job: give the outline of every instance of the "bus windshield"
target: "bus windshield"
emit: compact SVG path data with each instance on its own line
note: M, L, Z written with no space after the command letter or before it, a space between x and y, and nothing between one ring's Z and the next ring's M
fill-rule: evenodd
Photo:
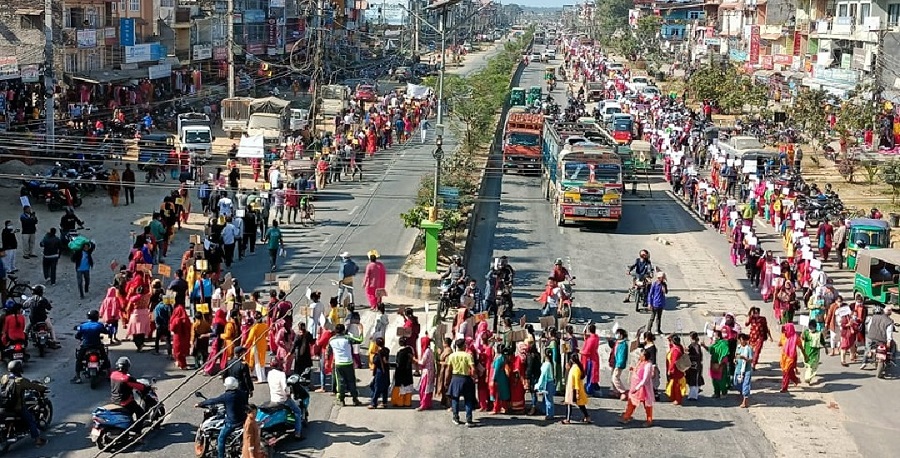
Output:
M593 173L593 181L598 183L607 184L619 183L621 180L621 168L615 165L595 165L593 171L588 163L580 162L566 162L564 166L565 173L564 179L568 181L578 181L589 182Z

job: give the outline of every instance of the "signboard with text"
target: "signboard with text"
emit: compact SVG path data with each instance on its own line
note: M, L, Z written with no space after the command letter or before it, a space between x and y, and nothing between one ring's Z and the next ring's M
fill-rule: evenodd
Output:
M751 28L750 42L749 57L748 62L751 64L755 64L759 63L760 39L760 25L752 25Z
M120 45L126 47L135 45L135 18L120 18Z
M80 29L76 31L76 37L77 47L82 49L93 48L97 47L97 31L94 29Z

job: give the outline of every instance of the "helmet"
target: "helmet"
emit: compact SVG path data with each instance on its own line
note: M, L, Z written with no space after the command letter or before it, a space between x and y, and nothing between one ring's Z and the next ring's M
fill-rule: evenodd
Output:
M7 368L8 368L8 372L18 376L22 375L24 368L24 363L20 360L14 360L9 362Z
M7 299L7 300L4 304L4 309L8 312L9 312L14 309L17 305L17 303L12 299Z
M131 362L129 358L125 356L117 358L116 365L116 369L122 372L127 372L131 366Z
M239 384L238 380L234 377L226 377L224 381L224 386L227 392L228 391L233 391L238 389L239 388Z
M99 319L99 314L98 310L90 310L87 314L87 319L91 321L98 321Z
M563 264L563 260L561 258L557 258L555 262L555 265L561 265Z
M33 294L39 296L43 296L44 292L44 286L42 285L36 285L31 289L33 290Z

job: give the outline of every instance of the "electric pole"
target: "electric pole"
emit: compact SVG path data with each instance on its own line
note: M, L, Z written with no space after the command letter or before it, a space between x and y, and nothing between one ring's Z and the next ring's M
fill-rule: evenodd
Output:
M419 34L421 28L419 15L420 3L418 0L411 0L413 4L413 36L414 44L413 48L415 55L420 55L420 50L419 44L420 38Z
M235 97L235 76L234 57L233 53L234 47L234 29L233 25L234 9L234 0L227 0L226 13L226 43L227 76L227 94L229 98Z
M45 47L44 81L45 103L46 142L48 153L53 151L55 140L55 102L54 97L55 91L54 70L53 33L53 4L52 0L45 0L44 16L45 38Z
M318 95L320 92L319 87L321 83L323 70L324 36L324 8L325 4L324 0L317 0L315 28L316 36L316 40L315 53L313 57L313 70L310 79L312 102L310 109L310 118L313 123L313 131L315 131L317 126L318 108ZM323 128L325 124L325 120L323 115Z

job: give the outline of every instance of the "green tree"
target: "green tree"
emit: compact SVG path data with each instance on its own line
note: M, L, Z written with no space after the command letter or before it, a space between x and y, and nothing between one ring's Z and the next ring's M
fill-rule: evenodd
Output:
M897 198L900 193L900 160L892 160L882 166L882 178L885 183L891 187L892 193L892 204L896 203Z
M814 151L811 157L814 163L819 164L818 154L828 141L828 126L826 116L826 109L831 97L825 90L802 89L794 99L789 114L793 122L810 141Z

